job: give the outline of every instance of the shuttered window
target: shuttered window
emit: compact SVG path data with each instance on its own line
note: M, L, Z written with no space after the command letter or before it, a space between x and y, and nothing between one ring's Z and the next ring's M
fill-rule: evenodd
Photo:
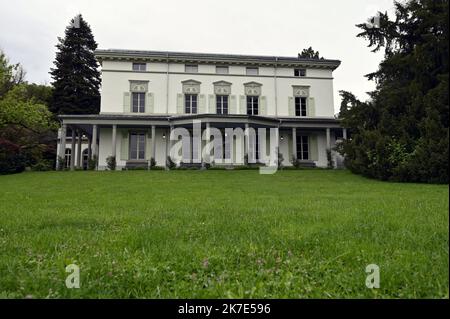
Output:
M145 111L145 93L139 92L133 92L132 95L132 112L139 113L144 113Z
M258 96L247 96L247 115L258 115L258 105L259 100Z
M216 98L216 113L219 114L228 114L228 96L226 95L217 95Z
M306 101L306 97L295 97L295 116L306 116L307 114L307 110L306 112L307 106Z
M130 152L129 157L132 160L144 160L145 158L145 134L143 133L131 133L130 136L129 148Z
M308 136L302 135L301 136L297 136L297 158L300 160L308 160L309 158L309 151Z
M185 94L185 113L188 114L197 114L197 95L195 94Z

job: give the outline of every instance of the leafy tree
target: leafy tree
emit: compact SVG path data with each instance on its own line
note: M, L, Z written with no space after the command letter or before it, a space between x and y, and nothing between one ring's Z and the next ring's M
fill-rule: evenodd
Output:
M379 28L364 23L357 26L363 31L357 36L367 39L373 52L384 49L384 58L377 71L367 75L368 79L376 81L376 90L370 93L370 100L365 102L358 101L352 93L340 91L342 99L340 117L344 126L350 129L351 138L341 145L340 151L345 154L347 167L354 172L379 179L404 181L448 183L449 130L448 77L448 0L413 0L403 3L395 2L395 20L391 20L386 13L379 13Z
M0 50L0 86L2 93L0 96L0 174L20 172L27 166L31 166L44 159L54 159L54 141L55 137L53 132L56 127L51 114L48 110L47 106L43 104L46 94L41 94L43 92L47 92L47 99L49 90L48 87L28 84L23 79L24 72L20 65L10 65L5 55ZM38 90L40 94L36 94Z
M57 114L91 114L99 112L100 100L99 88L100 86L100 73L98 69L99 65L94 56L94 51L97 47L90 27L80 14L72 19L71 23L65 30L65 38L58 38L59 42L56 47L58 51L54 62L55 66L50 73L53 79L54 91L50 110Z
M298 54L299 58L312 59L325 59L322 57L320 57L319 51L314 51L312 47L308 47L310 48L304 49L299 55Z

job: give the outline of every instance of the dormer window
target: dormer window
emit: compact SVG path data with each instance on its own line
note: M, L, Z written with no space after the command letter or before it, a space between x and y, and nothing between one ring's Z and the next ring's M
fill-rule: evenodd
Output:
M296 68L298 69L294 69L294 76L297 77L305 77L306 75L306 69L302 68Z
M198 65L194 64L186 64L185 67L185 72L188 73L198 73Z
M132 63L132 70L135 71L146 71L146 63Z
M246 70L246 75L257 75L259 74L259 70L258 67L247 67Z

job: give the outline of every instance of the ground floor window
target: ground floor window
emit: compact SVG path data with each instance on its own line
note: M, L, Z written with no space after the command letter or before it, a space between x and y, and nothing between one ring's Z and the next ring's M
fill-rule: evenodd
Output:
M300 135L302 136L297 136L297 159L302 160L308 160L309 158L309 149L308 136L304 135Z
M64 166L65 168L69 168L70 167L71 159L71 149L67 148L65 150L65 161Z
M88 169L89 162L89 158L88 149L84 149L86 150L83 150L82 157L82 161L83 169L86 170Z
M129 148L130 152L129 157L132 160L144 160L145 158L145 133L131 133L130 135Z

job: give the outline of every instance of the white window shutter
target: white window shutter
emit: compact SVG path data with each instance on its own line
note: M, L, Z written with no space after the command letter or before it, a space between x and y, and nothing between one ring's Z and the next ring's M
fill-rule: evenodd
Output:
M318 161L318 144L317 135L315 134L311 134L309 137L309 146L310 152L309 159L314 161Z
M240 98L240 114L247 114L246 109L246 97L245 95L241 95Z
M215 95L211 94L209 96L209 109L208 113L216 113L215 100Z
M201 114L206 113L206 98L204 94L200 94L199 97L198 110L198 114Z
M131 111L130 103L131 101L131 97L130 92L124 92L123 95L123 109L124 113L130 113Z
M146 99L145 104L146 102L145 108L145 112L148 113L153 114L154 112L154 94L152 93L147 93Z
M258 115L267 115L267 100L265 96L261 96L260 99L260 105Z
M179 94L181 93L177 94L177 111L176 113L180 114L184 114L184 98L183 94Z
M229 114L237 114L238 112L237 113L236 96L234 95L230 95L229 97L230 99L229 104L230 102L229 107Z
M315 99L312 97L311 96L308 100L308 111L307 115L312 117L315 116Z
M289 97L288 100L288 108L289 116L295 116L295 112L294 97Z
M122 133L121 148L120 159L123 160L128 160L128 156L129 150L128 151L129 139L129 135L128 131L123 130Z

